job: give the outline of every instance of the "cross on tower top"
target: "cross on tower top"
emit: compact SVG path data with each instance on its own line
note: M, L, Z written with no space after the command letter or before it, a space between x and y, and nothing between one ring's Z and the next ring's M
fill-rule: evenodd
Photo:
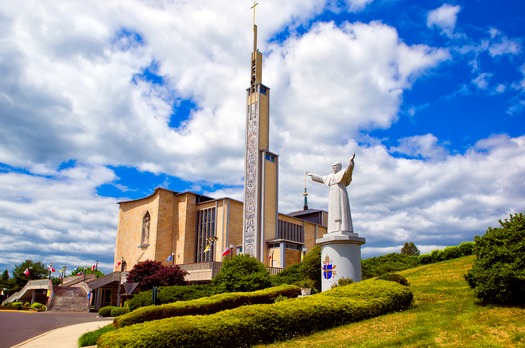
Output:
M256 4L255 0L253 6L251 6L251 9L253 9L253 25L255 28L255 21L256 7L258 4L257 2Z

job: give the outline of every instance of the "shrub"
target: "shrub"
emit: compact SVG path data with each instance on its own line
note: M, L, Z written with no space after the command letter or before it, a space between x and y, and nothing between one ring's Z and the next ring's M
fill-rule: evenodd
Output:
M302 276L299 272L299 264L295 264L286 268L280 272L275 275L269 277L271 281L272 286L276 286L288 284L288 285L293 284L298 281L301 280Z
M111 316L111 312L113 308L117 308L114 306L104 306L106 307L101 307L98 312L99 316L104 317L109 317Z
M469 284L474 290L476 296L482 303L490 303L512 305L525 305L525 216L521 213L514 215L510 215L510 219L499 220L501 227L497 228L488 228L484 236L475 236L475 248L476 258L472 267L465 276Z
M300 279L310 279L314 282L312 288L317 290L317 291L321 290L321 245L316 245L311 251L307 253L303 260L299 265L299 269Z
M435 249L437 250L433 250L430 254L432 261L432 263L436 263L439 262L444 261L444 257L443 252L442 250Z
M45 306L43 304L36 302L34 302L30 307L37 310L45 310Z
M151 348L172 346L187 347L248 347L258 344L264 344L303 335L392 312L407 309L411 304L413 295L409 288L393 282L376 280L359 282L347 286L335 288L316 295L285 300L270 304L260 304L240 307L209 315L176 317L133 325L103 334L97 342L99 347L147 347Z
M448 260L458 258L462 256L458 247L456 246L447 246L449 247L445 247L442 251L442 256L444 260Z
M17 302L12 302L10 305L13 307L21 307L23 306L23 302L15 301Z
M473 254L474 252L475 243L473 242L463 242L458 245L460 256L468 256Z
M353 279L349 278L348 278L343 277L338 279L337 283L332 285L332 288L334 288L338 286L345 286L353 283L354 282Z
M231 259L226 259L223 263L219 273L213 278L212 282L217 288L217 292L243 292L260 290L271 286L269 271L266 269L265 265L252 256L247 254L243 254L235 256Z
M376 277L386 273L396 272L416 267L420 264L418 256L399 254L398 252L385 255L362 260L362 277L365 279Z
M406 278L399 274L395 273L388 273L380 276L376 279L390 281L393 281L405 286L410 286L410 284Z
M279 296L275 297L274 302L278 302L283 301L288 299L289 298L283 295L277 295Z
M431 264L432 262L432 257L428 254L424 254L419 256L419 262L423 265L427 264Z
M157 306L142 307L130 313L114 319L114 326L121 327L153 320L177 316L211 314L224 310L234 308L241 306L262 303L273 303L276 297L280 296L293 297L297 297L300 292L299 287L292 285L283 286L246 293L225 293L190 301L183 301Z
M307 278L303 280L300 280L294 283L294 285L296 285L300 287L301 288L313 288L315 284L315 282L311 279Z
M114 331L115 327L111 324L104 326L94 331L87 332L81 335L78 340L78 347L92 346L96 345L97 339L103 334L110 331Z
M110 313L111 317L117 317L121 315L126 314L130 312L128 307L112 307Z

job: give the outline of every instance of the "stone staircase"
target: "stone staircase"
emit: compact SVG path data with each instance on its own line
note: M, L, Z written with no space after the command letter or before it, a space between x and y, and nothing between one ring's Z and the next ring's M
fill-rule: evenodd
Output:
M54 295L52 300L47 310L49 311L72 312L89 312L89 304L86 291L80 287L54 287Z

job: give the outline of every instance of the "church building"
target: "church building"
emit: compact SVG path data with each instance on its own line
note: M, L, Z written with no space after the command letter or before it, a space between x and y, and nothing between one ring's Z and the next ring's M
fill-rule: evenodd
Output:
M303 210L289 214L278 213L278 202L279 156L270 151L270 89L262 83L262 54L257 48L257 26L253 23L254 42L251 57L251 73L250 86L247 90L244 195L244 203L231 198L214 198L191 192L176 192L157 187L150 196L130 201L120 202L115 254L115 271L129 271L135 264L149 260L161 261L167 265L175 264L188 271L187 281L210 281L218 271L222 260L241 253L252 255L265 264L274 273L283 268L299 263L307 252L315 246L315 241L326 234L327 211L308 209L305 190L305 202Z

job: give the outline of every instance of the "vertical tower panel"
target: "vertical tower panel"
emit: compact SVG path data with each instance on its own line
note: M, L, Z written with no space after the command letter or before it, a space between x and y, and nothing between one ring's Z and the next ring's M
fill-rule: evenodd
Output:
M262 262L266 259L267 248L266 241L275 237L277 225L277 198L278 176L277 156L269 152L269 109L270 89L262 84L262 55L256 48L256 28L254 24L254 50L252 54L251 75L251 84L247 91L246 139L245 150L244 204L243 225L243 253L252 255ZM266 156L271 156L271 161L267 163Z

